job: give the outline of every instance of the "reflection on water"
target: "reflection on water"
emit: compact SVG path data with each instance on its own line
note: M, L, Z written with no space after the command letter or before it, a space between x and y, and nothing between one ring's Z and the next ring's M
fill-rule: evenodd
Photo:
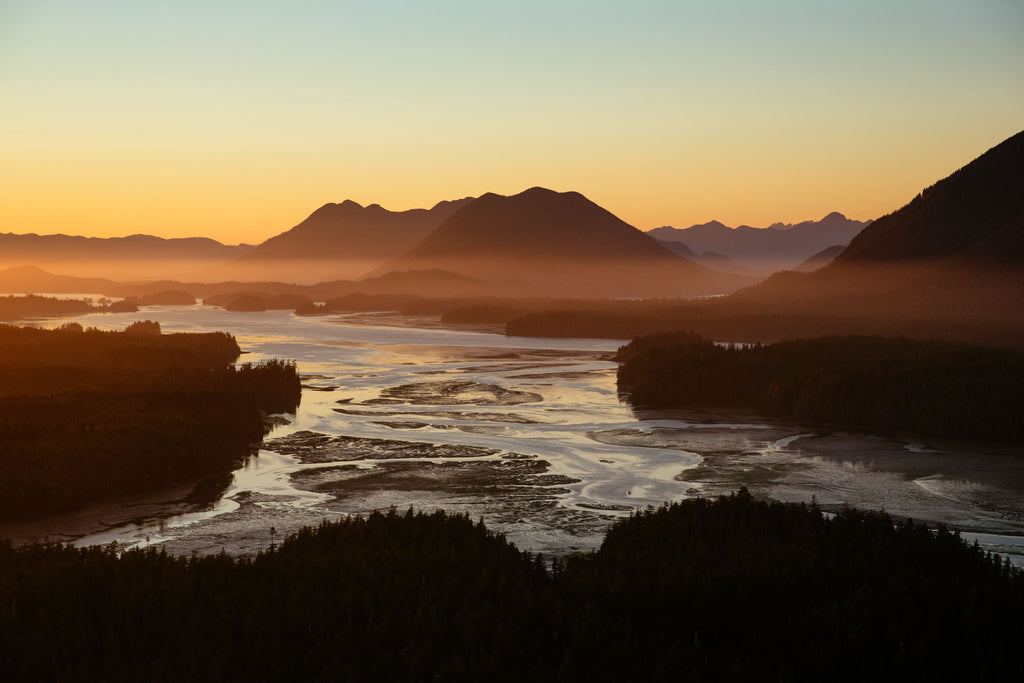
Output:
M746 485L754 495L781 500L817 502L826 509L847 505L948 524L998 552L1021 554L1024 521L1024 460L1019 449L881 437L704 411L634 411L620 401L615 386L615 364L607 359L621 341L517 338L467 329L410 326L415 320L363 315L304 318L282 311L244 313L195 306L148 308L136 313L78 317L81 324L118 329L137 319L157 319L166 332L227 330L235 334L248 362L277 357L297 359L305 387L299 413L281 420L259 454L238 471L220 500L178 515L182 506L167 504L141 520L126 503L119 515L108 506L78 543L165 544L170 552L254 552L269 545L271 526L279 537L322 519L392 507L465 511L505 534L523 549L559 553L596 548L609 522L637 508L696 495L718 495ZM37 534L60 538L65 532L51 525Z

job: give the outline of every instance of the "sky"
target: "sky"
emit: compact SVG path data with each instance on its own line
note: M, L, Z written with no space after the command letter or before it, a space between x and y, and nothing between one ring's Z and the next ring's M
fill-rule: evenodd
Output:
M923 189L1024 128L1024 3L1019 0L787 0L643 1L312 1L0 0L0 232L116 236L141 233L166 237L207 236L229 243L256 243L293 226L322 204L348 199L400 211L487 192L513 194L533 186L578 191L641 230L718 220L732 226L819 219L833 210L864 221L896 210Z

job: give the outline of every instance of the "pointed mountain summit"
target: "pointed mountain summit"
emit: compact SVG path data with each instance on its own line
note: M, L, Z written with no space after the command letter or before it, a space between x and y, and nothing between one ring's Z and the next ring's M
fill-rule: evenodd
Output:
M469 204L403 256L402 260L439 258L500 256L572 260L650 258L671 261L672 255L654 241L577 192L557 192L539 187L535 187L513 196L505 196L489 193Z
M697 224L684 229L679 229L669 226L664 226L648 231L649 235L663 241L681 241L684 234L688 236L693 240L698 239L726 239L732 234L733 229L716 220L713 220L703 224Z
M1024 262L1024 132L1020 132L988 151L961 169L923 191L908 204L897 211L877 220L854 239L837 260L837 264L900 261L917 261L944 258L990 261L1018 265Z
M824 249L834 245L845 245L871 222L851 220L839 212L831 212L819 221L806 221L794 224L777 222L765 229L743 225L733 229L715 220L683 229L665 226L651 230L647 234L666 242L681 242L696 253L712 252L725 255L737 265L759 272L768 273L793 267Z
M352 200L325 204L296 226L263 242L233 264L222 275L244 279L269 277L307 282L361 275L388 259L398 256L419 242L472 198L451 201L442 201L430 209L414 209L403 211L390 211L377 204L363 206Z
M828 214L819 221L804 221L796 224L777 222L769 225L767 229L784 231L795 229L816 228L820 230L840 229L849 224L850 220L844 214L834 211Z
M461 208L414 248L375 271L378 275L389 271L441 269L502 283L510 292L537 294L572 294L586 296L622 296L714 294L730 291L746 280L705 269L665 249L659 243L577 192L557 192L536 186L512 197L488 193Z

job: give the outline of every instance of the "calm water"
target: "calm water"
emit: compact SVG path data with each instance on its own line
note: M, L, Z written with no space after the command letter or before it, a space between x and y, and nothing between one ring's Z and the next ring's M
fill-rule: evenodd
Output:
M321 519L391 507L466 511L528 550L557 553L596 548L609 523L637 508L699 495L719 495L746 486L757 496L790 501L816 501L826 509L846 505L946 524L1024 566L1024 456L1020 449L843 432L740 415L692 411L636 412L620 400L615 387L615 364L606 358L623 342L604 340L516 338L472 329L452 329L387 315L297 317L289 312L237 313L197 306L147 308L136 314L89 315L76 318L84 325L119 329L137 319L158 319L165 332L225 330L235 334L248 362L274 357L296 359L306 387L300 408L268 436L259 455L240 468L220 500L195 509L174 501L182 492L163 492L97 507L74 516L41 521L17 533L81 543L165 544L171 552L254 552L289 533Z

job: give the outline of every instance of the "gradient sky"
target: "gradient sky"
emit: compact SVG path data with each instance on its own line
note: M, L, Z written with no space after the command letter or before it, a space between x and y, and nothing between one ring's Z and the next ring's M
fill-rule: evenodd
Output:
M509 195L535 185L579 191L640 229L720 220L731 225L811 220L834 210L862 220L895 210L927 186L1024 128L1024 3L1019 0L830 0L615 2L292 1L0 0L0 232L110 236L145 233L169 237L203 235L227 242L257 242L289 228L325 202L348 199L398 210L491 191Z

